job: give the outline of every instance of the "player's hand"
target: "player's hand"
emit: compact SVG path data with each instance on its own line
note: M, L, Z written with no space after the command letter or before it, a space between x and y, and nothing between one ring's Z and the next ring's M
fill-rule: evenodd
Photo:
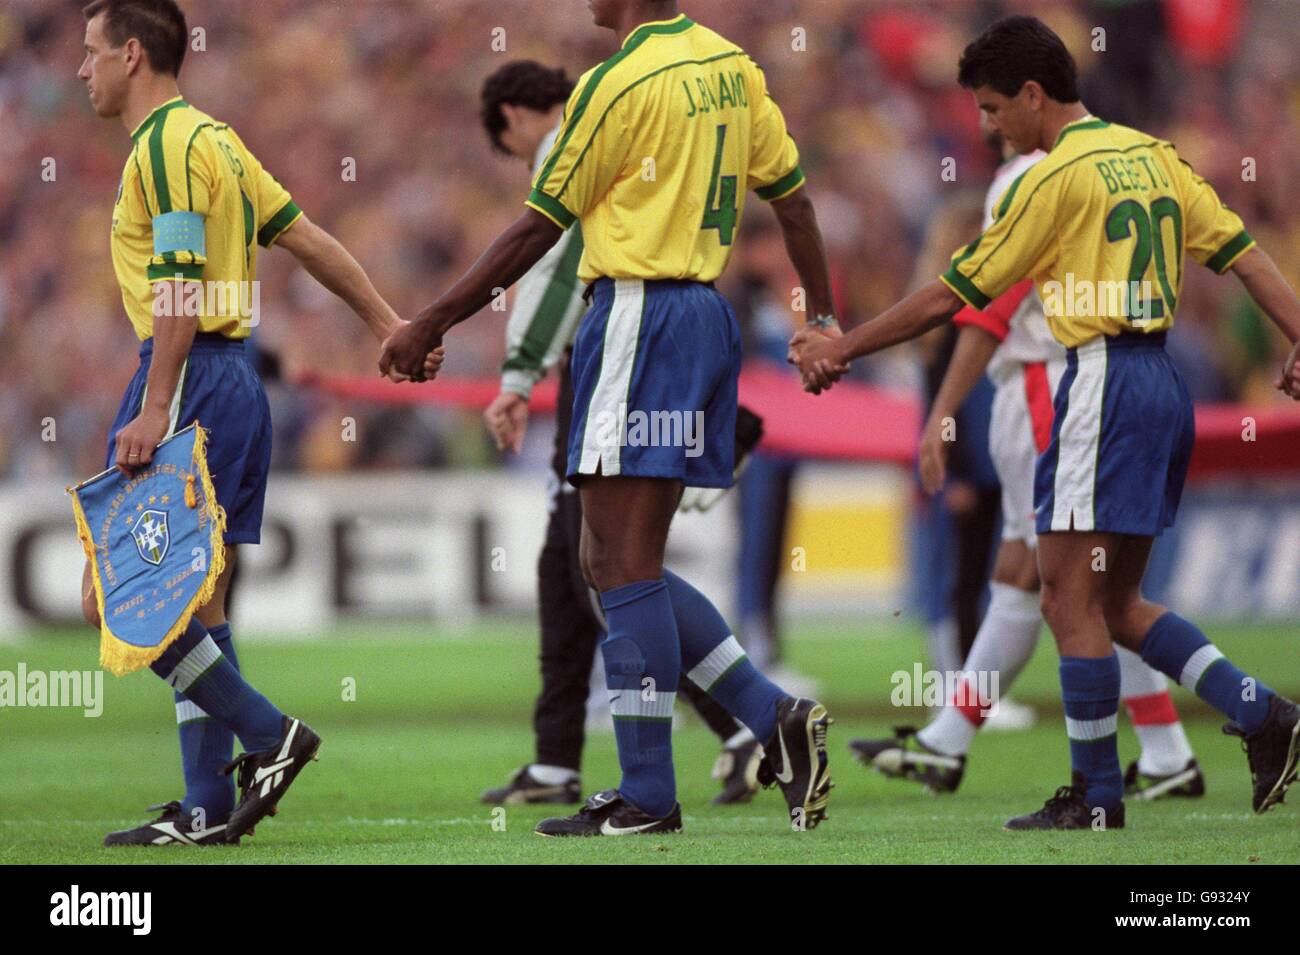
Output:
M417 319L398 328L383 343L379 365L380 374L396 382L410 381L421 382L427 380L426 369L429 359L442 347L441 332L428 319Z
M942 423L928 422L922 433L918 453L918 464L922 486L928 494L935 495L941 491L945 482L948 445L942 438Z
M151 405L146 405L138 416L116 434L116 452L114 464L124 474L129 476L149 464L157 447L167 435L170 428L170 418L166 411Z
M787 360L799 368L805 391L816 394L828 389L848 371L848 364L839 357L839 341L819 330L808 327L799 331L790 341Z
M498 450L510 449L515 454L520 453L527 426L529 413L527 400L514 392L502 391L492 402L484 412L484 418L489 431L494 437Z
M1280 376L1274 383L1275 387L1282 391L1295 400L1300 400L1300 342L1297 342L1290 353L1283 366Z

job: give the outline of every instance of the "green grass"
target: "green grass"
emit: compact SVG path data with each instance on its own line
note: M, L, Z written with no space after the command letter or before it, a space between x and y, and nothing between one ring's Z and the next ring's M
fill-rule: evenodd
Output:
M924 721L923 712L889 707L890 673L914 665L921 639L910 629L873 623L854 629L807 625L790 641L792 664L820 680L836 723L830 736L835 782L829 822L809 834L789 832L778 792L764 790L749 806L712 808L714 739L692 716L675 733L676 763L686 831L678 836L576 841L540 839L531 830L546 808L510 807L499 832L477 794L532 756L531 708L537 684L535 639L530 623L507 619L452 635L408 627L353 627L313 643L242 643L245 670L279 706L312 722L324 738L320 761L306 770L275 817L239 848L107 850L98 846L104 832L141 820L143 806L181 795L171 695L148 673L105 679L104 715L90 720L74 709L0 709L0 863L159 863L632 862L1299 863L1296 808L1284 806L1260 818L1250 815L1248 772L1237 742L1221 735L1217 715L1182 691L1174 692L1210 786L1205 799L1128 805L1128 830L1103 833L1011 834L999 829L1007 816L1036 808L1069 773L1055 681L1055 654L1045 640L1014 696L1039 707L1038 727L1022 733L986 733L976 741L963 790L956 796L929 797L910 784L870 773L848 758L844 746L853 736L886 732L893 723ZM1241 665L1292 696L1300 690L1300 661L1293 633L1280 627L1215 629L1216 642ZM94 645L82 635L55 633L0 649L0 670L86 668L94 663ZM611 733L589 736L583 776L588 790L616 785L618 772ZM1136 756L1136 742L1126 725L1120 733L1124 761ZM356 702L343 702L343 680L356 679Z

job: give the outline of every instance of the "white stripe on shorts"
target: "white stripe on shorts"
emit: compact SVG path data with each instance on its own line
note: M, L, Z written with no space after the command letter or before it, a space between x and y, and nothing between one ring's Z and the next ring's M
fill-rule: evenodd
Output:
M587 408L579 473L594 474L599 468L602 475L619 475L621 468L622 422L619 408L626 412L645 300L645 286L642 280L615 280L614 297L605 328L600 373Z
M745 657L745 653L734 635L730 636L717 646L687 674L689 680L707 692L734 664Z
M1179 677L1179 683L1188 690L1195 692L1199 681L1211 664L1224 656L1214 644L1206 644L1193 653L1185 664Z
M1079 741L1090 741L1102 739L1117 734L1117 713L1104 718L1093 720L1078 720L1066 717L1067 736L1070 740Z
M166 682L178 691L183 693L214 663L220 659L222 655L220 650L210 636L205 636L176 666L166 678Z
M1099 336L1076 350L1077 365L1076 376L1070 387L1066 412L1060 426L1054 488L1054 502L1051 526L1053 531L1090 531L1094 529L1096 473L1102 416L1102 408L1107 366L1106 336Z

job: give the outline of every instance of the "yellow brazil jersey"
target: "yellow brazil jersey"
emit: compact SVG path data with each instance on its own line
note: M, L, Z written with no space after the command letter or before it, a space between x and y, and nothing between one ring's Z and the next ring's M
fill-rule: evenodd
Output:
M714 280L725 270L748 188L767 201L785 197L804 184L798 153L758 66L738 46L684 16L642 25L629 35L618 53L582 76L566 106L560 135L536 177L527 204L565 228L580 218L586 247L577 272L581 278Z
M981 309L1022 278L1034 278L1053 335L1066 347L1076 347L1102 335L1162 331L1171 327L1183 279L1185 252L1220 275L1254 244L1237 215L1222 203L1211 186L1178 157L1173 145L1136 130L1087 116L1065 126L1051 151L1010 186L997 207L995 220L979 238L957 252L942 280L967 303Z
M255 289L258 244L268 247L302 215L286 190L264 169L231 128L176 98L156 108L132 134L133 148L124 169L113 214L111 243L112 259L128 316L140 340L152 337L155 306L199 316L199 332L214 332L236 339L247 337L251 329L250 305L256 302ZM156 297L154 283L176 283L158 289L165 297ZM187 284L201 279L201 287Z

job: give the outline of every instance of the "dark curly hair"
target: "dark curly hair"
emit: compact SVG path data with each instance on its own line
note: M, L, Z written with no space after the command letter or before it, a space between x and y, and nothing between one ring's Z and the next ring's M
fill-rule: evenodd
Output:
M959 62L958 81L963 88L972 89L987 85L1006 97L1016 96L1029 79L1038 82L1048 96L1060 103L1073 103L1079 100L1076 64L1059 36L1037 18L1030 16L1013 16L996 21L965 49Z
M551 69L531 60L516 60L503 65L485 80L481 94L480 118L494 149L503 153L507 152L499 137L508 124L500 106L504 104L524 107L540 112L547 112L556 105L567 101L575 85L562 68Z

